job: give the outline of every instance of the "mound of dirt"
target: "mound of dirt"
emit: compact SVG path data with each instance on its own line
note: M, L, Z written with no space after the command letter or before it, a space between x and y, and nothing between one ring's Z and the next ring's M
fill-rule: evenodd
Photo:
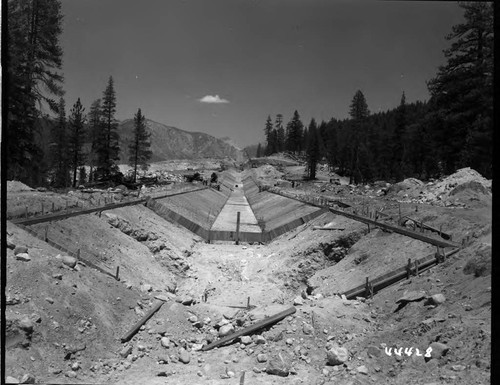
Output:
M420 187L424 185L425 184L421 181L415 178L408 178L402 181L403 182L396 183L389 187L387 191L387 194L396 194L401 192L402 191L412 190Z
M26 191L32 191L35 190L19 181L7 181L7 193L17 192Z
M282 177L283 173L277 170L274 166L270 165L264 165L255 169L254 170L255 174L258 179L279 179Z

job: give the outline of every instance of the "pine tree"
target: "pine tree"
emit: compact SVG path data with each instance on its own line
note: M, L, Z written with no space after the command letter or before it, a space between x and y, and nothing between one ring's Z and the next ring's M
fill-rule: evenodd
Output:
M296 153L300 153L303 149L303 142L302 144L303 136L303 124L300 119L300 115L296 109L291 120L287 126L289 134L288 135L288 150Z
M58 106L58 116L56 121L53 125L51 130L50 157L50 163L53 177L52 180L52 185L55 187L67 187L69 184L69 170L67 146L67 123L65 109L65 101L61 97Z
M279 152L283 152L285 149L285 130L283 126L283 115L281 114L277 114L275 122L276 138L276 151Z
M258 143L257 149L256 152L256 158L260 158L262 156L262 152L261 143Z
M147 162L151 159L152 153L150 149L151 144L150 139L151 134L147 130L145 117L142 113L140 107L134 118L134 125L133 138L129 146L129 150L130 154L129 159L129 165L134 168L133 181L135 184L137 173L137 167L140 166L143 171L147 170L149 166Z
M448 62L439 68L438 75L427 84L431 95L431 104L437 117L441 120L442 134L436 137L438 154L444 166L445 173L454 172L457 167L471 166L490 179L492 174L493 100L493 3L479 2L458 3L464 10L465 22L454 26L446 39L452 41L451 47L443 52Z
M337 135L338 125L336 120L332 118L327 124L326 131L326 139L325 148L326 156L328 163L330 169L333 170L336 165L337 167L339 163L338 146L338 140Z
M102 130L100 131L97 150L98 158L98 163L97 172L105 181L118 172L118 167L116 163L119 159L119 151L120 153L119 143L118 124L115 118L116 108L116 96L115 94L113 78L110 77L106 88L103 94L101 110L102 118Z
M78 168L84 165L85 159L85 155L83 151L83 147L86 135L85 124L86 119L84 114L84 110L79 97L73 106L69 119L68 154L69 165L71 166L73 173L73 180L72 185L76 188L77 178L77 172Z
M359 167L360 163L360 147L364 138L363 133L366 126L366 120L369 115L369 112L365 97L359 89L355 94L351 103L349 113L352 119L351 151L350 179L350 183L359 183L363 178ZM363 150L362 155L368 154Z
M9 0L7 4L8 22L7 29L7 65L6 70L9 80L6 84L6 90L8 95L6 141L6 155L9 160L7 164L7 179L17 179L29 184L35 184L42 183L41 167L43 154L35 136L36 122L40 115L39 108L43 103L47 103L53 112L57 112L57 102L51 99L52 95L58 97L63 95L62 85L63 77L57 72L62 66L62 50L59 44L59 37L62 31L62 17L60 0Z
M396 111L396 117L395 128L393 133L391 142L392 152L392 164L391 173L397 182L405 178L403 173L404 167L403 161L405 158L404 138L406 127L407 121L406 102L406 98L403 91L400 104Z
M313 117L308 128L308 141L306 150L307 160L307 168L308 178L312 180L316 178L316 170L320 155L319 140L319 134L316 122Z
M274 143L273 142L273 125L270 116L268 116L265 126L264 131L266 139L267 145L266 144L265 155L267 156L271 155L273 152Z
M97 98L91 105L89 113L87 118L89 127L87 131L88 135L88 142L90 143L90 147L87 158L90 167L89 180L91 183L94 178L94 170L98 163L98 155L97 151L99 147L99 140L101 131L103 126L102 117L101 104L101 100Z

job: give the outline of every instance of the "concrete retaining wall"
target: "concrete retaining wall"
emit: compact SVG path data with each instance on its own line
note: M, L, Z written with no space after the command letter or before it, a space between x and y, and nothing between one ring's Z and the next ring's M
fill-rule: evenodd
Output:
M209 231L199 225L179 214L173 211L164 205L151 198L146 201L146 206L156 213L156 214L172 223L177 223L195 234L199 235L202 239L208 240L209 235Z
M232 241L236 242L236 231L232 232L228 231L215 231L211 230L209 233L210 241L226 241L230 242ZM239 241L249 243L258 243L263 242L263 233L241 232L239 234Z

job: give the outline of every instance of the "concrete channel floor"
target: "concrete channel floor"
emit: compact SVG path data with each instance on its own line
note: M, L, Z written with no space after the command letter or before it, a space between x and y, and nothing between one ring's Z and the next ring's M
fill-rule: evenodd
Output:
M237 212L240 212L240 232L262 233L257 220L244 194L243 185L241 181L241 174L235 174L235 183L232 187L233 190L226 203L220 212L213 224L211 230L216 231L236 231L237 219Z

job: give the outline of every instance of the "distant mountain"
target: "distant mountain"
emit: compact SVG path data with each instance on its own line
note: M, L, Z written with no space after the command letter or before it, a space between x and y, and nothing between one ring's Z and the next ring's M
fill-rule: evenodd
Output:
M218 158L221 159L226 157L239 162L245 159L244 152L230 143L229 138L219 139L205 133L184 131L175 127L168 126L146 119L147 130L151 133L151 149L153 153L152 162L174 159ZM126 163L129 157L128 148L128 144L132 136L134 125L133 118L120 122L118 131L120 136L121 159L120 162Z

